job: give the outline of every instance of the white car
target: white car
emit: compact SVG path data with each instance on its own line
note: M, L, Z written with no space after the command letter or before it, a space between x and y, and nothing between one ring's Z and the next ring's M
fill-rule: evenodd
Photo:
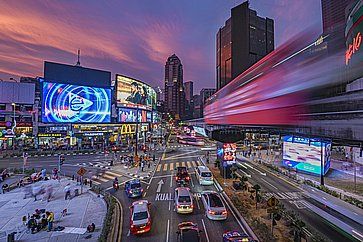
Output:
M175 189L175 193L174 197L175 201L174 200L175 208L175 209L177 213L192 213L193 211L194 206L193 203L193 198L190 192L190 189L186 187L179 187Z
M217 192L213 191L206 191L201 193L201 199L203 203L205 209L205 213L208 218L212 220L223 220L227 219L227 210L220 196Z
M198 180L200 185L213 185L214 181L213 180L213 175L211 171L205 166L198 166L196 169L196 176Z
M131 207L130 208L131 215L130 218L130 232L133 234L139 234L148 232L151 228L151 217L149 208L150 204L147 200L141 200L139 201L133 202Z

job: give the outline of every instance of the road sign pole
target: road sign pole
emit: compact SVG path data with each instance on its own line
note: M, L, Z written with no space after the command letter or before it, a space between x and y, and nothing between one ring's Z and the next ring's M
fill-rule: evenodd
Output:
M81 192L80 192L82 195L83 191L83 176L80 177L81 185Z
M271 228L271 233L273 237L273 233L274 219L274 213L271 214L272 219Z

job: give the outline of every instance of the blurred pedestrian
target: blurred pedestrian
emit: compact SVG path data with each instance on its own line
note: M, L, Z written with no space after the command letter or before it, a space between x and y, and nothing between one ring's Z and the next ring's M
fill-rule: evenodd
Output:
M71 187L69 182L64 188L65 196L65 200L66 200L71 197Z
M52 185L48 185L46 188L45 196L47 200L47 202L49 202L52 196L53 190L53 189Z
M41 177L44 181L45 180L46 174L46 170L44 167L41 171Z

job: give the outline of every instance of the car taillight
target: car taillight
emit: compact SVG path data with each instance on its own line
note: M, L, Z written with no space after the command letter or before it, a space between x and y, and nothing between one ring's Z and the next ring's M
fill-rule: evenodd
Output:
M131 229L132 229L136 226L134 224L131 224Z
M181 208L181 205L177 205L177 208Z
M132 190L129 190L130 195L132 192Z
M226 210L222 212L222 215L227 215L227 211Z
M175 179L178 180L178 177L176 175Z
M192 205L190 205L190 208L194 208L194 206Z
M186 180L190 180L190 177L186 177Z
M215 215L215 211L209 210L208 209L208 213L212 215Z

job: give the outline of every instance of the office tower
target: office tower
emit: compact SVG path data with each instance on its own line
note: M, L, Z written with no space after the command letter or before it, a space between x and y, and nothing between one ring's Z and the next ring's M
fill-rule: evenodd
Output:
M185 103L185 96L183 84L183 66L179 58L174 54L168 58L165 65L165 107L166 111L172 113L176 119L180 119L184 117Z
M249 8L249 4L247 1L231 9L231 17L226 21L224 26L220 28L216 36L216 74L217 78L216 83L217 90L220 89L270 52L274 50L274 21L269 18L263 18L258 16L256 11Z

